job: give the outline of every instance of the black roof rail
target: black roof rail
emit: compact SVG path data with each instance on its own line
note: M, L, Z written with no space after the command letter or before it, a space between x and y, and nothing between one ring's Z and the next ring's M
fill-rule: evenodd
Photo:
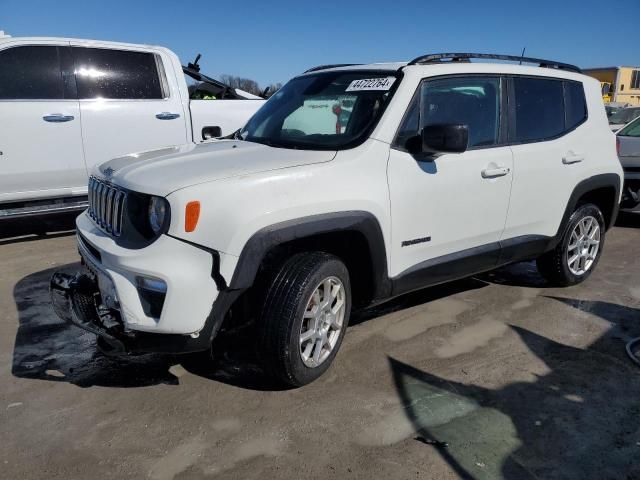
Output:
M333 64L321 65L314 67L310 68L303 73L308 73L323 70L333 68L344 67L360 65L362 64L352 63L347 63L345 64Z
M484 59L513 61L513 62L538 64L539 67L552 68L576 72L581 74L581 69L574 65L548 60L510 55L489 54L475 53L437 53L433 54L429 54L418 57L410 61L407 65L419 65L443 63L456 62L468 62L472 59Z

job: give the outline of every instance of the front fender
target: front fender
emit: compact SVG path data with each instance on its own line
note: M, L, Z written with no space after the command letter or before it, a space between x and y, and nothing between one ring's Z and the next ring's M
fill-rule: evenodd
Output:
M233 289L242 289L250 287L253 283L261 263L270 249L287 242L321 234L341 232L360 232L366 240L369 249L375 289L374 298L385 298L390 295L391 287L388 275L385 244L379 221L372 214L362 211L348 211L316 215L304 218L289 220L263 228L254 234L244 246L229 286Z

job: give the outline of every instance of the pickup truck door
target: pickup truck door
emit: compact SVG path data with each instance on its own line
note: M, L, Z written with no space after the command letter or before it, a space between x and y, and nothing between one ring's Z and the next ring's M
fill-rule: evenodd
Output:
M432 283L449 280L492 268L498 261L500 237L503 231L509 203L513 159L511 149L504 143L502 79L492 76L471 76L467 78L458 76L423 80L406 114L390 152L388 171L392 227L392 240L390 274L398 279L397 288L405 292ZM462 153L426 157L409 153L406 148L408 139L414 139L425 125L466 124L469 132L468 150Z
M188 122L180 96L173 65L163 52L140 49L117 49L102 47L95 43L88 45L72 43L75 73L81 115L85 158L89 172L95 166L113 158L128 154L183 144L189 141L187 133Z
M46 41L21 41L5 43L0 51L0 116L2 124L0 128L0 202L22 201L46 197L65 197L86 189L86 170L83 157L79 106L72 77L70 50L67 43Z

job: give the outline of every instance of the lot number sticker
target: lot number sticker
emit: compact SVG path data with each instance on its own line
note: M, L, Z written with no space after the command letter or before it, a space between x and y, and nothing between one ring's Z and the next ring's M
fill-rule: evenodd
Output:
M385 78L359 79L351 82L351 84L347 87L346 92L359 91L388 91L394 83L396 79L395 77L387 77Z

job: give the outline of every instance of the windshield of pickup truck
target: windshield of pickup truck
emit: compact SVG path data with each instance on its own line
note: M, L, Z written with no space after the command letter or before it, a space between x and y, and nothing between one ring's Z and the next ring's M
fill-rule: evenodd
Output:
M315 150L337 150L352 147L362 142L375 126L392 95L399 80L394 72L350 71L334 71L296 77L275 93L239 133L239 138L276 147Z

